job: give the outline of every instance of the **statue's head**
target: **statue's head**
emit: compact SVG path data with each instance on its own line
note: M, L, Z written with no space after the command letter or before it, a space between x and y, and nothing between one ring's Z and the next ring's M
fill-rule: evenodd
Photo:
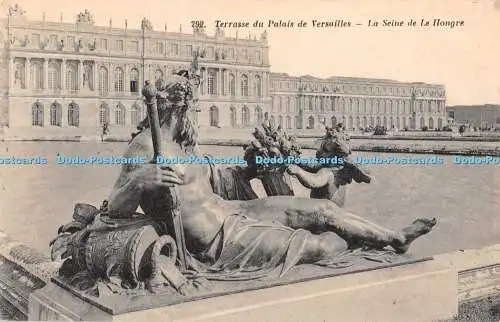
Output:
M193 87L190 81L185 77L176 74L168 83L162 80L155 81L155 86L148 85L144 88L143 93L147 103L149 98L156 98L159 119L161 127L168 127L173 129L173 139L180 144L187 150L194 148L197 142L198 130L191 116L196 107L193 101ZM150 127L147 116L138 126L139 131Z

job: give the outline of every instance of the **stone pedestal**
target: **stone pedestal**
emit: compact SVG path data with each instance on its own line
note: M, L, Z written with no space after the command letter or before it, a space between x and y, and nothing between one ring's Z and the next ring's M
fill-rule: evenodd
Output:
M105 320L128 321L215 321L219 322L248 321L382 321L433 321L453 318L458 312L458 278L457 271L439 261L427 261L414 264L321 279L205 299L159 308L117 315L108 314L105 308L100 308L87 302L52 283L31 294L29 304L29 320Z

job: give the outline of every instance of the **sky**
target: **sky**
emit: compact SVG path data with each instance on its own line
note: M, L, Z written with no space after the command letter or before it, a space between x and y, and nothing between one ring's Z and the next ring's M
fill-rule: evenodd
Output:
M343 76L380 78L440 84L446 85L447 105L500 104L500 0L274 0L247 0L243 1L225 0L150 0L142 2L135 0L108 1L98 0L72 1L66 0L4 0L12 4L18 3L30 19L41 20L44 11L46 20L59 21L62 12L64 22L74 22L79 12L88 9L94 16L97 25L108 26L111 18L115 27L124 27L127 18L129 28L139 28L141 17L148 17L156 30L163 30L166 22L169 31L178 31L181 24L183 32L191 32L191 20L204 20L208 33L213 33L216 20L231 22L247 21L251 24L258 19L266 23L270 20L281 21L307 22L307 27L247 28L239 29L238 36L244 38L250 34L258 36L267 28L270 51L271 71L287 73L291 75L310 75L318 77ZM430 27L420 26L422 19L432 22L434 18L446 21L463 21L463 25L454 27ZM316 28L312 26L312 20L351 22L351 27L335 28ZM384 19L402 21L405 25L393 27L368 26L368 20L380 22ZM412 18L418 25L410 28L407 24ZM226 34L235 35L236 29L226 29Z

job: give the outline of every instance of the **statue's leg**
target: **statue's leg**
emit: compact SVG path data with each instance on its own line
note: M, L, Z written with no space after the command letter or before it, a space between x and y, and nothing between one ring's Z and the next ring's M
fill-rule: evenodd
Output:
M258 205L256 200L250 215L255 218L279 221L283 224L295 229L305 229L318 234L329 231L335 233L346 241L350 248L362 246L367 246L379 249L390 246L399 252L405 252L411 242L420 236L429 232L436 223L436 219L419 219L409 226L401 231L394 231L378 225L368 220L345 211L329 200L324 200L304 198L271 197L263 200L262 204Z

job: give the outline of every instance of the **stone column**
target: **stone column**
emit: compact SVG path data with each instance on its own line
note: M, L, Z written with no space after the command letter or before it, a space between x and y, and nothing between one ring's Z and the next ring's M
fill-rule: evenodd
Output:
M124 92L128 94L126 95L129 96L130 94L130 87L129 74L128 69L129 65L128 64L124 64L123 66L124 78ZM128 123L127 123L125 124L130 124Z
M97 63L95 60L93 63L93 89L94 91L97 90L98 86L98 74Z
M78 74L77 78L78 84L77 88L78 90L82 90L83 88L83 77L84 69L83 62L84 61L80 60L78 62Z
M223 96L227 96L229 95L228 78L228 71L227 69L223 69L223 87L224 91Z
M44 64L43 71L44 75L43 84L42 88L47 89L48 89L48 59L46 58L44 58Z
M67 104L61 103L60 102L61 108L61 127L67 127L68 125L68 108Z
M65 85L66 71L66 59L62 59L61 64L61 89L64 90L66 89Z
M223 96L224 92L223 87L223 72L222 68L220 68L218 69L217 78L218 88L217 92L217 96Z
M113 83L114 75L113 66L111 63L107 63L108 75L108 92L114 92L114 88Z
M31 60L28 56L25 60L25 73L24 84L24 88L27 89L31 88L31 77L30 68Z
M234 73L235 77L235 97L241 97L242 92L241 94L240 72L237 70L236 69Z
M14 59L13 57L9 57L8 61L9 75L9 88L11 92L15 87L15 70Z

